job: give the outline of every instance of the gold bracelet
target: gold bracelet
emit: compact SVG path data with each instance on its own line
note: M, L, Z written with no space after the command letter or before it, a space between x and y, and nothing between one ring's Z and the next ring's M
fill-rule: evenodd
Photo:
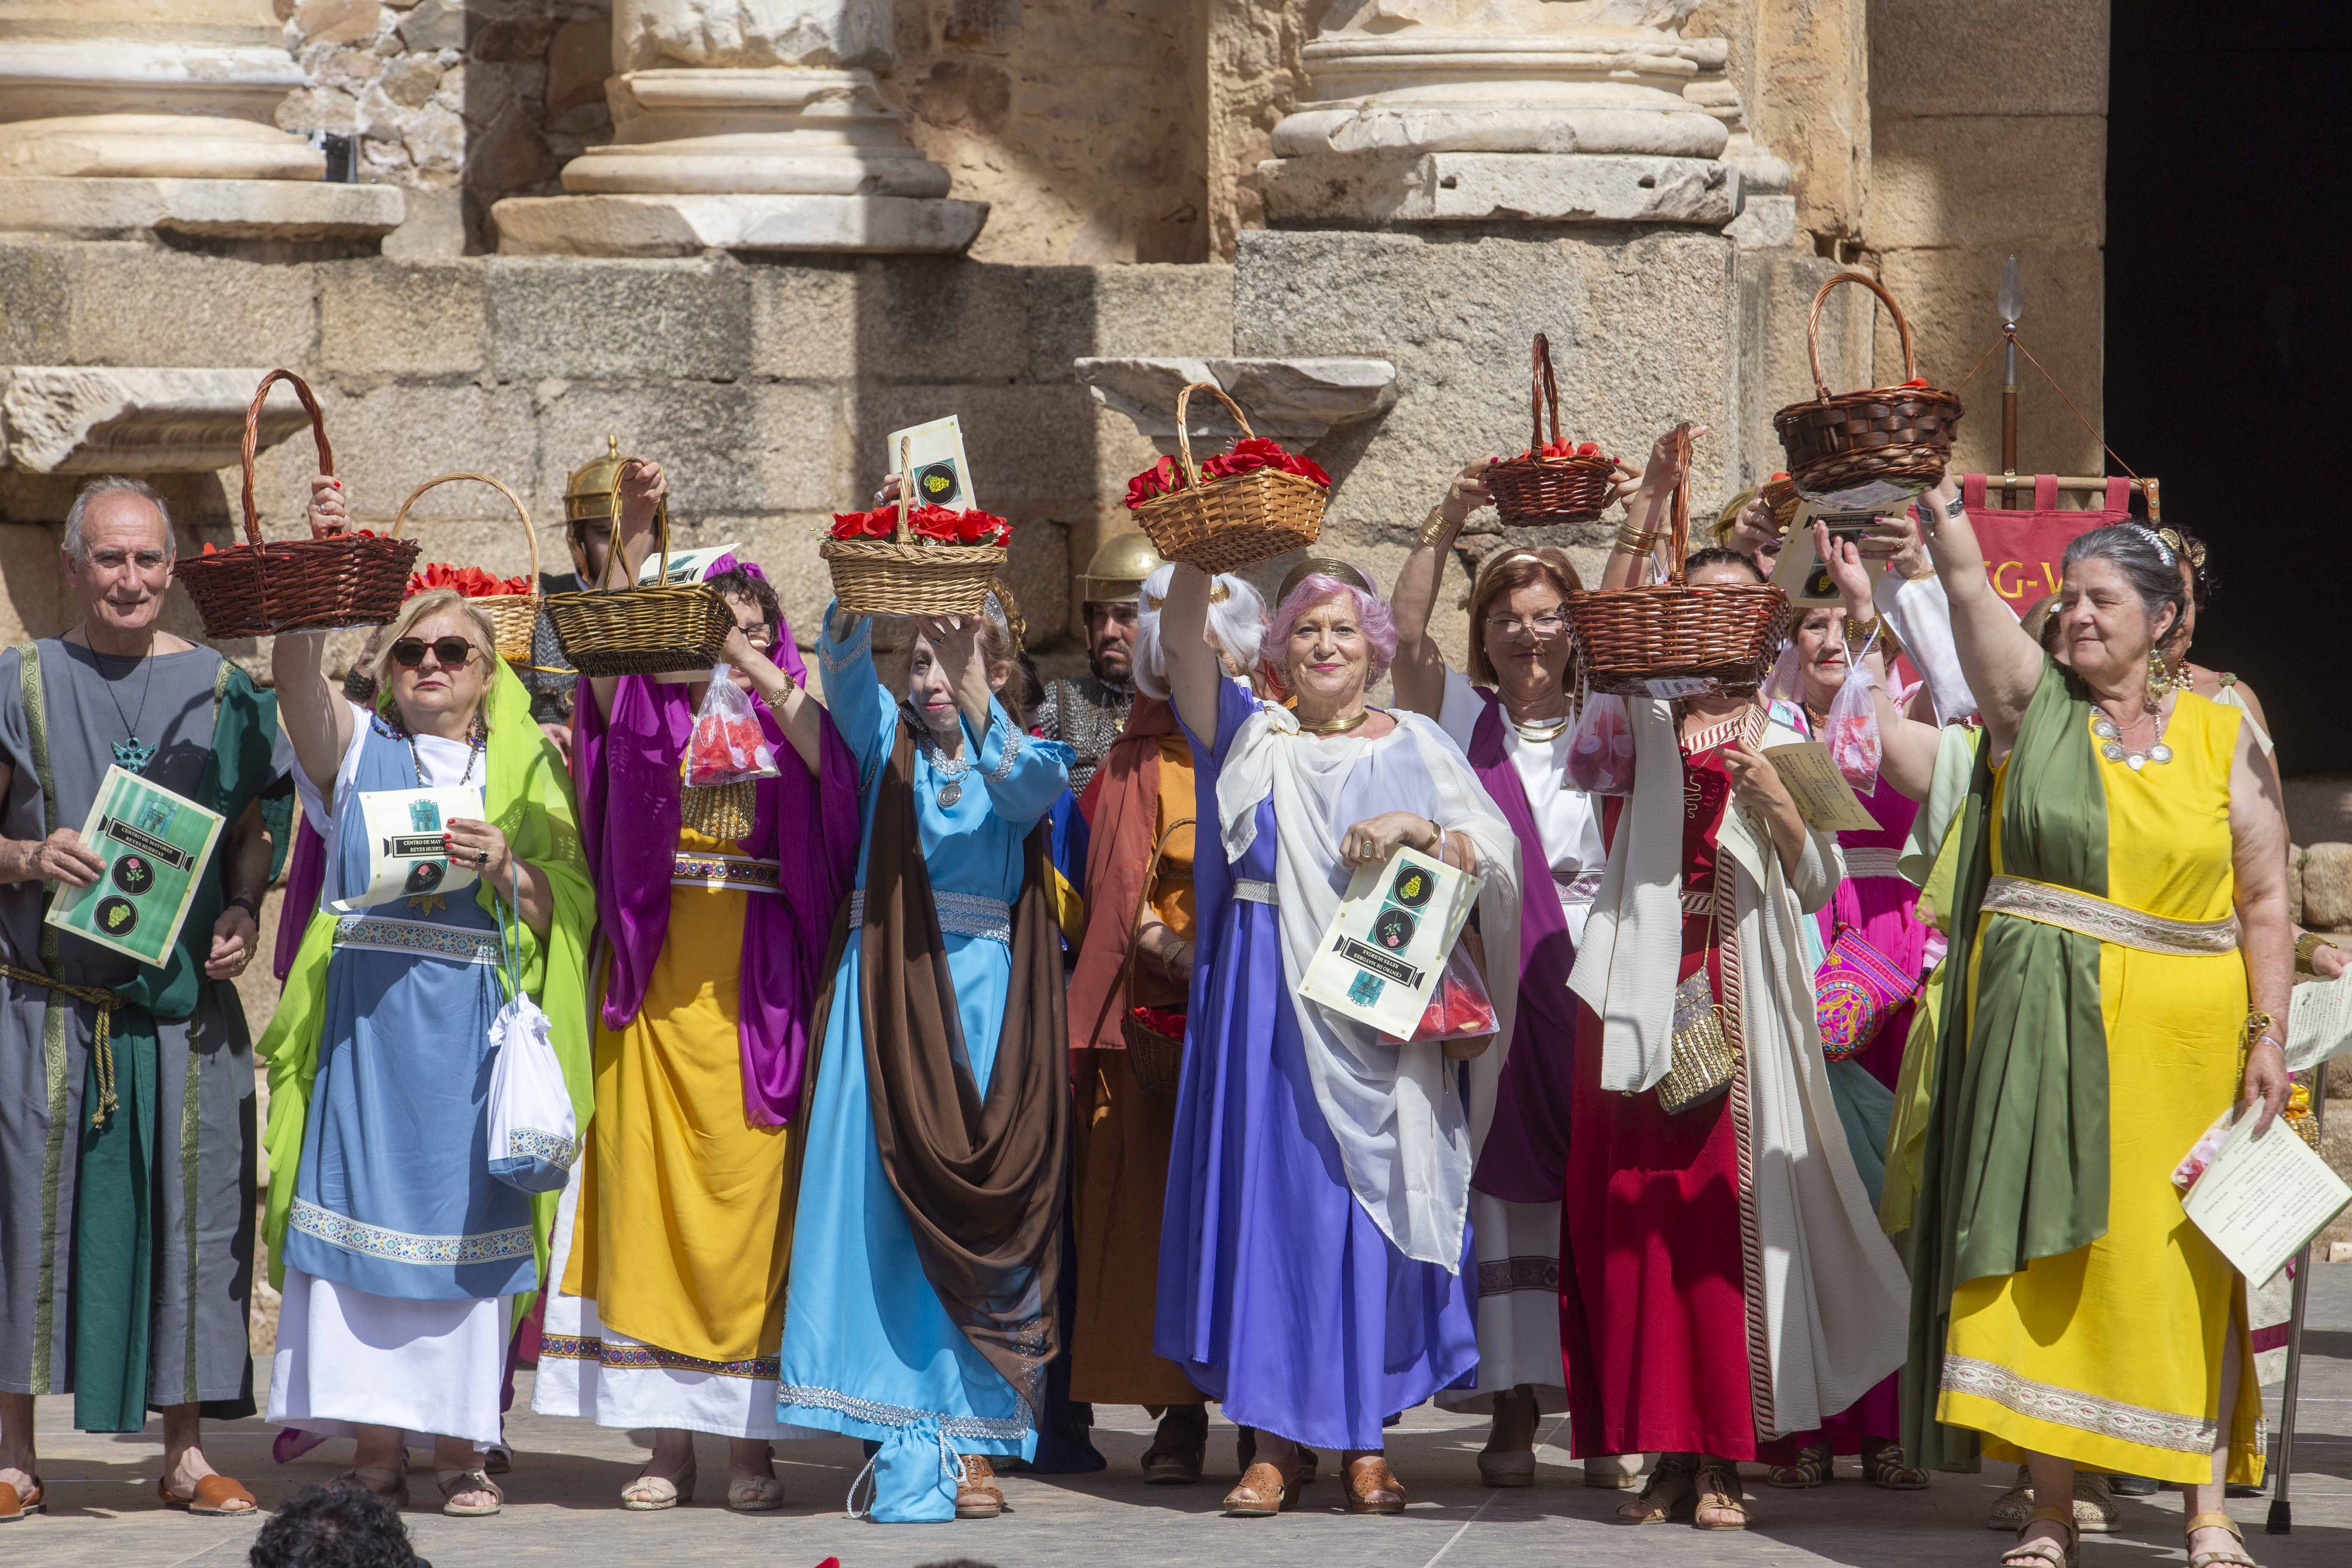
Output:
M2304 932L2299 935L2295 942L2296 972L2305 975L2316 976L2319 973L2315 966L2315 956L2320 950L2333 945L2328 940L2315 932Z
M1628 525L1620 529L1615 540L1615 548L1619 551L1636 555L1645 554L1654 548L1661 536L1659 531L1638 531Z
M1843 623L1843 639L1851 656L1859 659L1874 634L1877 635L1879 650L1890 664L1901 654L1901 647L1892 627L1883 616L1874 616L1868 620L1858 622L1849 616Z
M1418 535L1419 542L1425 546L1443 547L1459 530L1459 525L1449 521L1444 515L1442 504L1432 508Z
M2272 1015L2259 1009L2250 1009L2243 1024L2242 1039L2249 1047L2261 1037L2270 1033L2273 1027L2274 1022Z

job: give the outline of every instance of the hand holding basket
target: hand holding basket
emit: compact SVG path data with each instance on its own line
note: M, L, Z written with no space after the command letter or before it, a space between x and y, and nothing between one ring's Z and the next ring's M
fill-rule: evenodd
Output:
M1808 348L1818 399L1786 406L1774 415L1774 426L1787 453L1791 481L1803 497L1844 511L1886 507L1931 488L1946 467L1963 405L1957 395L1927 386L1917 378L1912 337L1902 310L1879 281L1860 271L1843 270L1822 283L1808 312ZM1883 301L1897 328L1903 353L1906 384L1832 395L1826 385L1820 355L1820 320L1832 290L1844 283L1860 283Z
M567 661L583 675L594 678L705 671L719 662L734 619L718 592L700 583L668 584L669 528L666 496L656 508L655 524L662 580L651 584L547 595L543 605ZM631 458L614 470L617 476L641 458Z
M1691 439L1687 425L1677 426L1677 460L1683 473L1673 494L1668 545L1671 572L1664 584L1620 589L1580 591L1571 595L1567 605L1575 652L1591 691L1620 696L1674 697L1717 691L1735 695L1751 693L1760 685L1786 633L1790 609L1785 595L1768 583L1692 585L1686 580L1689 511L1687 469Z
M529 664L537 619L542 602L538 586L541 580L541 562L535 537L526 508L513 491L501 481L483 474L463 471L440 475L418 485L402 503L394 523L393 535L397 538L411 506L428 490L451 481L468 480L488 484L503 495L520 519L529 552L530 592L468 597L467 604L488 617L496 634L496 652L511 662Z
M1534 335L1531 355L1531 439L1527 453L1491 464L1483 476L1503 523L1523 527L1597 521L1611 502L1617 480L1632 472L1612 458L1596 454L1546 455L1545 414L1549 407L1552 446L1562 445L1557 384L1546 334Z
M1234 400L1213 383L1196 383L1181 389L1176 405L1181 487L1131 506L1137 521L1164 560L1189 564L1213 576L1234 571L1313 544L1318 538L1328 495L1328 485L1273 465L1204 478L1193 457L1187 422L1189 398L1196 392L1209 392L1232 413L1245 441L1257 439L1245 416Z
M255 492L258 416L272 384L287 381L310 416L321 473L333 476L333 457L316 399L303 380L286 369L274 369L262 379L248 406L241 449L243 515L247 543L180 560L174 574L195 604L208 640L215 642L288 632L320 631L384 624L396 616L419 545L399 539L397 524L391 538L362 532L341 532L267 544L262 540Z

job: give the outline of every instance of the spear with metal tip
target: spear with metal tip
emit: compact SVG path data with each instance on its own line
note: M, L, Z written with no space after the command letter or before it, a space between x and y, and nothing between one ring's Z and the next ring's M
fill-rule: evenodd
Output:
M2019 392L2017 328L2022 307L2021 279L2017 257L2012 253L2007 259L1997 296L1997 308L2002 319L2005 360L2002 404L2001 458L2004 478L2013 478L2017 471L2017 424ZM2004 484L2002 504L2006 508L2015 505L2014 489Z

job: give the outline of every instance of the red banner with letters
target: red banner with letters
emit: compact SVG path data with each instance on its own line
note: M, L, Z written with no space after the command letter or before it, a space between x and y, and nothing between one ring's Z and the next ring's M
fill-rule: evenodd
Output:
M2129 479L2110 478L2102 507L2084 510L2060 506L2054 476L2035 476L2032 510L1994 509L1987 506L1987 476L1976 474L1962 477L1962 499L1980 543L1993 587L2021 616L2061 586L2063 553L2073 540L2092 529L2131 520Z

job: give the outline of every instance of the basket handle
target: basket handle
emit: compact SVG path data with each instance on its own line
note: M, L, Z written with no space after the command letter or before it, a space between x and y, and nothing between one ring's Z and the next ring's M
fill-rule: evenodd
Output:
M489 476L467 471L460 471L442 475L425 481L415 488L402 503L392 525L391 537L398 540L410 507L426 491L440 485L459 480L473 480L490 485L506 498L521 521L530 554L530 569L534 593L540 579L541 569L539 550L527 510L513 491L502 482Z
M1904 379L1907 382L1916 376L1913 341L1906 317L1891 295L1875 278L1859 270L1848 269L1837 272L1822 282L1811 303L1807 327L1810 364L1820 403L1827 404L1832 397L1825 382L1821 359L1819 340L1821 315L1830 293L1839 285L1851 282L1863 284L1885 306L1898 331L1904 359Z
M1188 816L1171 823L1159 837L1148 860L1142 879L1136 914L1129 922L1128 950L1122 972L1121 989L1131 997L1133 971L1139 952L1139 944L1135 939L1145 912L1149 909L1151 891L1167 844L1178 829L1195 825L1196 818Z
M257 548L262 543L255 492L255 468L258 447L258 417L271 385L281 379L290 385L310 416L319 459L319 471L331 478L334 474L333 458L318 403L307 384L291 371L281 368L271 370L261 381L247 408L241 447L243 515L247 542Z
M604 578L600 579L600 584L610 578L612 565L619 560L619 488L621 476L632 466L651 460L633 456L621 460L614 471L614 524L613 552L608 559ZM666 494L657 504L655 525L660 563L656 585L664 585L667 582L669 549L669 528L667 511L667 498ZM634 583L625 582L605 591L621 591L635 586ZM535 571L537 559L535 541L532 547Z
M1694 442L1687 420L1675 427L1675 458L1680 474L1670 500L1669 555L1668 583L1680 584L1685 582L1688 550L1689 510L1688 483Z
M898 470L899 485L892 543L901 542L908 537L912 479L908 471L911 458L911 437L902 436L898 445Z
M1529 449L1531 456L1540 458L1545 443L1544 415L1547 403L1549 410L1552 439L1560 438L1560 418L1557 384L1547 335L1539 331L1534 335L1531 353L1531 417L1533 427Z
M1188 384L1180 391L1176 404L1176 419L1180 449L1180 460L1188 487L1197 488L1201 482L1198 468L1193 459L1187 424L1187 406L1191 395L1197 391L1206 391L1215 396L1231 413L1240 427L1243 438L1254 438L1255 433L1241 408L1220 386L1211 381Z

